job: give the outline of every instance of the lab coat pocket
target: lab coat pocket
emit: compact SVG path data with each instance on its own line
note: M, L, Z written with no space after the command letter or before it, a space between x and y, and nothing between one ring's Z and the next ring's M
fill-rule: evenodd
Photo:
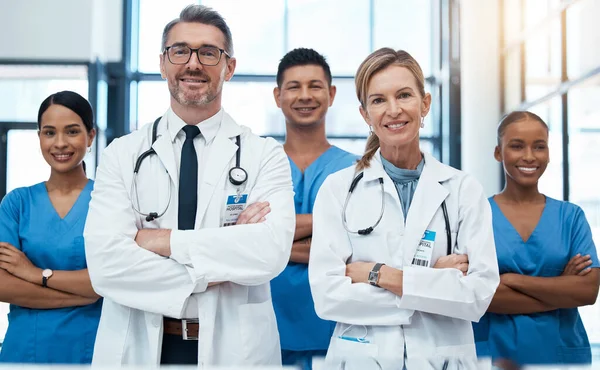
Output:
M246 365L270 365L282 362L281 358L278 333L272 302L270 299L261 303L243 304L238 307L239 324L241 348L243 359L242 363Z
M373 234L365 235L352 234L349 236L352 249L352 255L349 262L363 261L366 262L376 261L381 262L389 262L389 256L388 233L382 232L377 232L378 230L371 233Z
M379 350L376 344L368 342L363 342L340 338L336 336L332 338L330 344L326 357L327 368L345 368L349 369L352 364L352 368L369 368L366 363L371 363L375 366L378 362Z

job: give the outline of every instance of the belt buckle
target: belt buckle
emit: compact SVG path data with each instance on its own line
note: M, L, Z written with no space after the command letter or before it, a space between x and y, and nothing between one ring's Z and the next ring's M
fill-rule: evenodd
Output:
M197 337L192 336L188 336L188 329L187 324L198 324L200 320L196 319L183 319L181 320L182 324L182 339L187 341L188 340L198 340L200 339L196 336Z

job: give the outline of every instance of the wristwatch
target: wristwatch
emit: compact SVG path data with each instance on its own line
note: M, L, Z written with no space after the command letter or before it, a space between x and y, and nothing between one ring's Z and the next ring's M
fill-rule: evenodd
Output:
M379 282L380 272L381 267L385 264L382 263L376 263L373 267L368 276L368 281L370 284L374 286L379 287L378 282Z
M47 283L50 278L52 277L53 273L54 272L50 269L44 269L42 272L42 285L43 287L47 287Z

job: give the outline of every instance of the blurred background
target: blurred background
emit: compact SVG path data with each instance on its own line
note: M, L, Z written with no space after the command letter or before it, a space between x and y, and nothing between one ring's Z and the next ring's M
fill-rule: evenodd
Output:
M278 59L295 47L311 47L328 57L338 94L327 118L327 133L332 143L353 152L361 153L369 130L359 115L353 76L360 62L372 51L385 46L408 51L420 62L433 98L432 109L421 132L423 148L448 164L471 173L482 183L488 196L502 189L501 168L493 158L497 122L506 111L528 109L540 115L550 126L551 162L541 182L541 190L550 197L574 202L583 208L592 228L596 244L600 245L600 177L597 173L600 150L600 0L203 0L199 2L220 11L232 30L237 67L235 76L224 88L224 107L239 123L251 127L255 133L284 141L284 120L272 97ZM189 0L26 0L0 0L0 199L10 190L47 179L49 171L39 149L35 122L39 105L48 94L65 89L75 90L93 102L99 136L86 160L89 176L94 178L94 167L103 149L114 139L152 121L167 110L169 102L168 88L159 75L160 38L165 24L176 17ZM600 304L580 309L591 341L600 348ZM6 327L6 306L0 303L0 343Z

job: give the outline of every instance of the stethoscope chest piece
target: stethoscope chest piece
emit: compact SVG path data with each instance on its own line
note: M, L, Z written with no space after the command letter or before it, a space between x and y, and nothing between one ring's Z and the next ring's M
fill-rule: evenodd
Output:
M238 186L242 185L243 184L247 181L248 176L246 171L242 168L238 166L234 167L229 170L229 180L233 185Z

